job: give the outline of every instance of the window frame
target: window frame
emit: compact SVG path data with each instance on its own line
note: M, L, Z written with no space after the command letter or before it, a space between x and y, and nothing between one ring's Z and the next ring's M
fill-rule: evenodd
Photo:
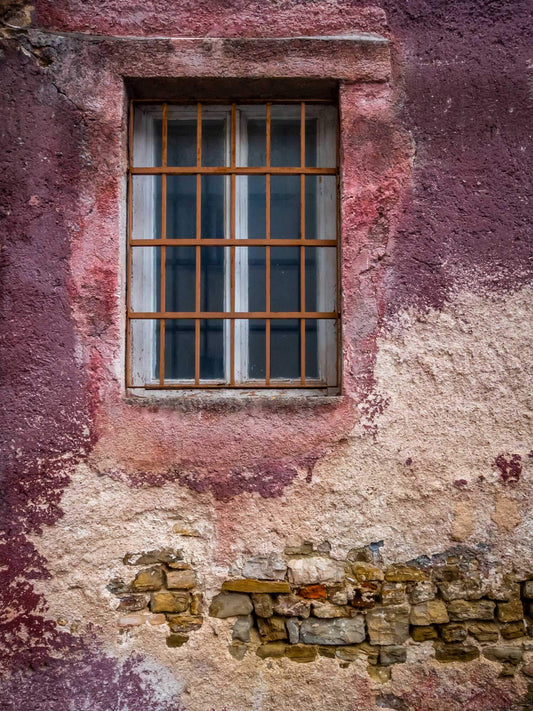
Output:
M340 258L339 143L338 108L331 100L290 100L194 101L135 99L130 101L129 126L128 171L126 354L126 388L136 391L171 390L271 390L275 392L285 389L329 395L339 393L341 384L340 350ZM224 247L224 254L230 254L230 269L224 268L225 289L224 310L219 316L224 323L224 380L204 380L199 377L199 323L206 316L200 311L198 274L201 246L214 246L215 240L200 240L201 205L198 198L196 208L196 234L194 240L170 239L166 233L166 178L175 174L195 175L197 194L201 194L202 174L225 174L225 233L230 238L216 239L216 246ZM172 314L171 318L189 318L195 322L195 380L172 380L164 377L165 342L164 323L170 314L155 303L155 293L152 288L152 311L139 313L131 308L134 295L132 287L133 251L136 246L161 247L161 270L160 297L164 306L166 246L187 246L195 242L196 258L196 311ZM247 239L247 200L242 198L245 190L238 188L238 176L265 175L268 224L270 208L270 177L275 174L300 176L301 190L300 196L301 232L299 239L273 240L267 225L265 240ZM270 249L274 246L300 246L300 311L271 313L269 300L270 284ZM334 247L336 252L335 273L326 276L334 280L335 310L328 312L319 311L307 313L305 301L305 247ZM305 232L305 181L307 175L335 175L334 210L335 235L328 239L308 239ZM293 104L300 107L300 166L287 168L270 166L271 108L277 104ZM300 324L300 379L275 379L271 377L269 365L271 322L273 318L298 319ZM161 238L138 239L133 237L133 193L132 182L135 175L161 176ZM335 130L335 145L334 168L305 167L306 142L305 131L306 107L310 106L335 105L335 126L325 127L323 120L318 122L318 131ZM168 167L167 162L167 141L168 109L175 105L191 108L191 117L196 116L197 128L196 165L184 167ZM162 158L159 166L139 167L134 165L134 143L138 134L136 104L162 105ZM202 166L202 117L205 106L211 108L218 103L222 114L229 115L230 126L225 167ZM267 301L264 313L253 314L247 311L248 288L239 288L239 284L247 284L247 259L238 259L245 251L239 250L237 242L243 242L242 246L265 246L266 260ZM265 166L246 166L244 133L245 117L238 118L239 105L266 107L266 147L267 157ZM263 381L247 379L248 339L248 320L253 318L265 319L266 341L266 377ZM319 378L306 378L305 368L306 348L305 323L309 319L317 320L317 356L319 360ZM150 374L154 355L153 339L147 335L150 319L159 324L159 380ZM141 321L141 347L132 348L132 321ZM154 234L154 210L146 204L143 214L151 225L146 231ZM329 321L334 322L335 337L328 339L324 329ZM143 374L144 384L135 384L135 375ZM153 200L153 195L144 196L144 202ZM324 143L317 135L317 147ZM317 255L324 255L321 249L317 249Z

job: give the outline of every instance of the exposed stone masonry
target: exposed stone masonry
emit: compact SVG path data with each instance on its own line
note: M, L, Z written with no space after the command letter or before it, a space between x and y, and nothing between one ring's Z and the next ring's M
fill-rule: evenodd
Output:
M133 581L129 584L118 578L112 579L106 588L120 599L117 609L122 615L119 619L119 625L124 628L138 626L146 622L152 625L168 624L170 632L166 640L168 647L179 647L188 641L190 633L200 628L203 622L201 613L202 594L195 589L197 584L196 576L190 565L184 561L181 551L161 550L126 555L123 560L124 565L145 566L137 572Z
M533 678L533 662L524 659L524 651L531 651L528 638L533 637L533 576L526 580L517 580L489 568L482 555L475 551L459 548L431 558L424 557L404 564L383 565L377 551L367 547L351 550L345 560L332 559L328 543L316 547L305 541L299 548L286 548L284 555L257 556L245 562L240 571L243 576L226 580L211 601L209 612L210 617L233 620L230 654L239 661L252 649L261 659L286 658L298 662L310 662L321 656L337 659L343 668L357 660L366 660L369 675L382 683L389 679L392 665L406 663L409 647L429 641L433 646L436 660L440 662L468 662L481 657L501 665L500 676L513 676L518 670ZM119 626L125 628L148 624L169 626L166 642L169 647L180 647L188 641L190 634L202 626L202 593L197 590L196 574L180 551L166 549L126 555L122 563L138 568L131 583L115 577L106 587L118 598Z
M490 569L479 553L462 548L431 558L422 558L405 564L383 565L371 547L352 550L344 561L331 559L327 543L315 548L307 541L299 548L286 549L285 555L258 556L246 562L241 570L243 577L227 580L210 604L209 616L234 619L230 654L241 660L251 648L262 659L286 657L297 662L312 662L320 655L337 659L343 667L358 659L367 660L370 675L381 682L389 679L391 665L407 662L408 647L430 641L438 662L467 662L481 657L500 664L502 676L513 676L523 662L524 649L529 649L527 637L532 636L533 580L519 581ZM532 663L521 667L527 677L533 674Z

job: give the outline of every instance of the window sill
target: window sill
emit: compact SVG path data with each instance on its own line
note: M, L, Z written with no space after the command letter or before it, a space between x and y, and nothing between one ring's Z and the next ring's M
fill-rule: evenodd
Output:
M325 394L325 390L313 389L308 389L295 392L274 390L262 391L253 390L211 391L193 391L187 390L127 392L124 399L126 404L143 407L168 409L186 412L203 410L220 411L234 411L254 409L283 410L292 410L313 409L319 407L337 408L346 398L341 394Z

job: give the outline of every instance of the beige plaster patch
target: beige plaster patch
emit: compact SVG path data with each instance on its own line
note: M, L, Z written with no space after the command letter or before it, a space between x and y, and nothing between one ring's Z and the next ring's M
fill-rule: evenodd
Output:
M496 498L494 510L491 516L492 520L496 525L500 531L505 532L513 531L522 521L518 505L514 500L505 496L500 495Z
M493 560L521 575L530 569L532 536L528 503L531 495L531 461L526 457L530 449L532 414L529 375L523 364L532 361L531 291L524 290L495 299L463 292L439 311L401 313L380 338L375 371L376 391L386 404L371 433L360 425L316 466L310 483L303 470L279 498L263 499L256 493L243 494L228 502L216 501L210 493L199 494L175 483L136 490L80 464L60 502L65 515L33 540L39 552L46 557L51 579L34 583L47 599L49 618L75 623L80 635L92 623L108 652L124 658L137 651L178 678L187 711L207 711L217 699L216 708L231 711L276 711L290 700L295 709L322 709L324 697L340 711L375 709L369 679L362 665L341 669L333 659L298 665L289 660L261 661L251 652L240 662L229 655L231 622L207 618L185 646L171 650L165 644L166 626L146 624L119 630L115 599L105 588L112 576L132 580L135 570L122 564L124 553L173 546L183 549L185 559L193 564L207 604L229 572L255 553L276 553L305 539L331 542L333 556L343 557L350 548L382 540L385 561L402 561L439 552L462 540L471 545L488 542ZM501 451L521 454L524 468L510 498L492 462ZM418 664L393 671L393 686L399 690L414 688L425 673ZM430 660L424 664L445 687L450 671ZM470 667L493 683L496 674L477 662Z

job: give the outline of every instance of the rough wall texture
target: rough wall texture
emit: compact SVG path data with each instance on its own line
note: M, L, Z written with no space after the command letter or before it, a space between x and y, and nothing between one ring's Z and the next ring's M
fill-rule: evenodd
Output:
M383 3L371 6L338 0L295 2L76 2L37 0L2 4L2 195L3 437L0 681L0 709L193 711L339 707L340 711L388 709L530 709L527 680L532 676L529 604L525 586L533 571L529 501L531 482L531 244L526 227L530 196L528 104L530 88L526 2ZM138 405L123 397L125 77L182 76L331 77L339 79L344 173L342 191L344 396L331 403L311 406L258 400L194 406ZM335 561L346 561L354 549L383 566L439 555L449 563L449 583L461 578L453 566L465 555L487 583L479 599L498 605L522 599L523 607L493 629L490 654L462 619L468 637L447 640L443 615L409 628L405 663L385 664L378 637L352 643L378 648L376 665L359 649L297 665L295 657L254 653L267 640L255 620L246 649L235 651L234 619L209 615L209 606L227 579L256 578L246 561L292 549L313 561L305 539ZM182 611L144 612L119 599L160 592L150 583L139 589L125 554L180 549L204 601L186 615L203 619L201 627L185 634L182 620L172 633L161 615ZM286 47L274 38L371 32L390 39L391 54L343 41L299 41ZM316 580L331 600L339 580ZM370 631L373 622L346 598ZM468 588L460 596L469 606L477 596ZM374 601L380 611L386 607L382 588ZM503 637L502 624L523 625ZM434 629L421 640L418 626Z

